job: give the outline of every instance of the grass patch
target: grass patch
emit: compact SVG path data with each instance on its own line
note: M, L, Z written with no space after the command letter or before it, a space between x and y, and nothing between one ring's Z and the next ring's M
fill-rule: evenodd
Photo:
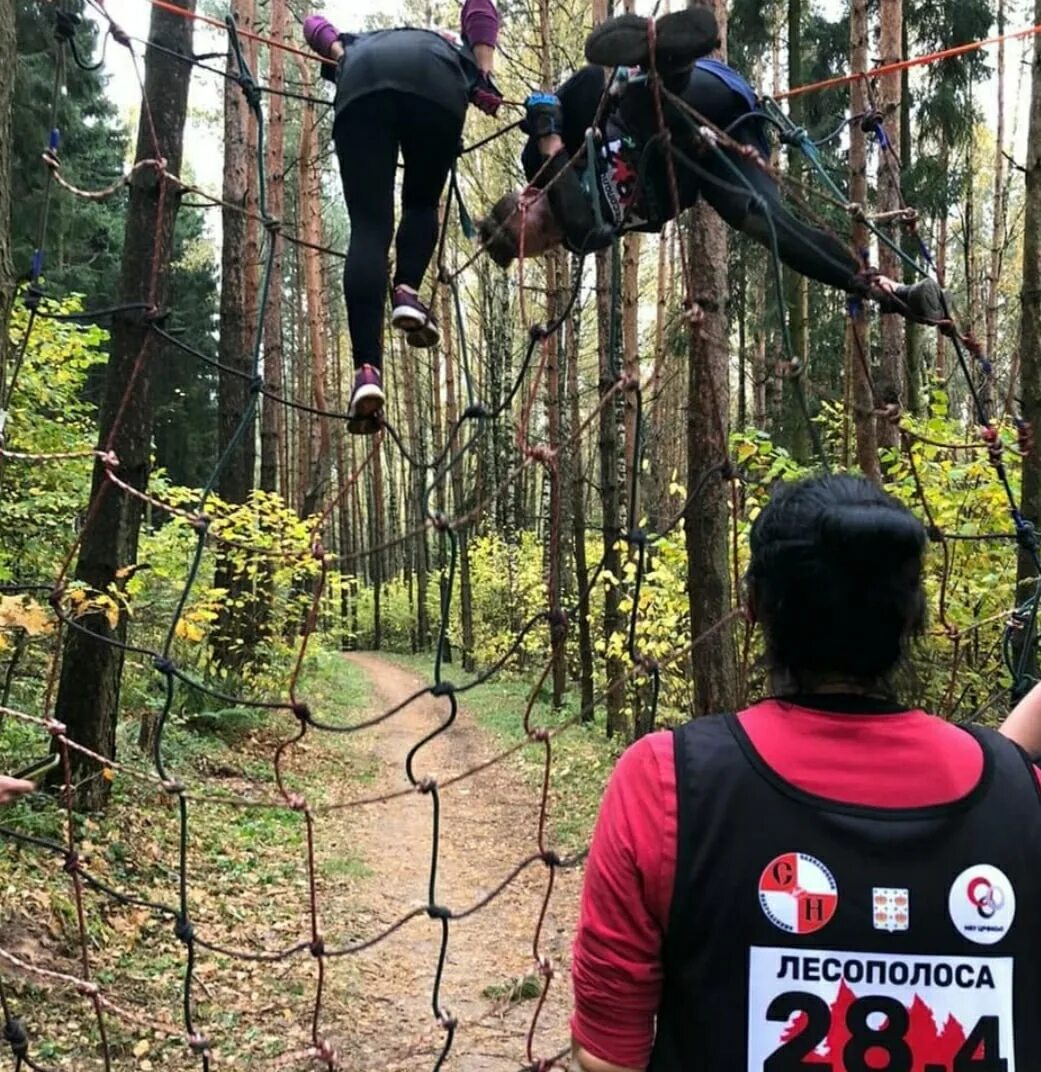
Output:
M550 785L552 822L557 851L567 855L587 847L607 780L624 746L606 739L602 713L591 722L571 726L552 740L552 760ZM526 738L522 722L535 677L499 676L460 696L460 703L503 749ZM531 725L541 727L558 727L575 719L580 706L577 691L567 693L563 707L553 710L549 688L542 689L532 712ZM543 777L544 757L542 747L534 744L518 754L517 763L537 793ZM385 658L432 681L433 655L392 655ZM444 665L442 677L459 685L469 679L457 664Z
M278 746L298 733L298 724L289 712L230 709L171 715L163 737L163 759L171 775L185 785L188 797L188 906L195 933L220 946L257 951L282 949L308 936L306 830L303 814L285 808L230 806L219 798L235 795L262 804L279 800L272 761ZM171 915L88 891L84 897L91 975L117 1005L170 1028L173 1038L106 1016L114 1067L181 1070L199 1066L179 1037L185 949L175 935ZM194 996L196 1021L216 1045L215 1060L221 1067L253 1068L258 1060L307 1046L306 1003L314 988L314 962L306 954L277 965L239 961L197 948ZM74 817L77 849L89 873L118 891L176 910L178 906L179 809L176 799L153 783L141 782L116 772L106 813ZM0 946L38 967L80 975L78 923L70 883L60 856L7 841L0 852ZM80 996L4 969L12 1015L24 1018L32 1055L54 1068L90 1071L103 1068L91 1006ZM314 806L354 796L375 778L377 765L350 735L310 732L282 752L283 783ZM297 691L316 717L333 725L349 725L372 705L366 673L336 653L315 652L307 661ZM368 877L368 864L349 848L349 812L316 817L317 884L331 935L341 929L351 885ZM66 819L54 796L40 792L5 810L3 824L17 831L61 842ZM0 752L10 770L46 748L39 730L8 719L0 727ZM132 768L150 772L153 764L137 749L138 719L124 714L118 733L118 759ZM338 967L338 1000L327 997L327 1015L336 1016L350 996L351 967Z

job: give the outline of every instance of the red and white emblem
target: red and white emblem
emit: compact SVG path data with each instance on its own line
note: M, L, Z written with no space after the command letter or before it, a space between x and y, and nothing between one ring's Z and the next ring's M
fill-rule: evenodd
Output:
M838 890L834 877L821 861L804 853L792 852L777 857L764 868L758 884L759 900L764 913L775 926L789 933L809 934L819 930L831 920L838 905Z

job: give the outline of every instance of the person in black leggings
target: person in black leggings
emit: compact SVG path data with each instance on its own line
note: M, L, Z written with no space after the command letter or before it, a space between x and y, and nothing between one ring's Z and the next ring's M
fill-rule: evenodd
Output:
M650 63L646 18L625 14L602 24L586 41L586 58L591 62L566 81L555 93L529 96L523 129L530 135L521 160L530 187L503 196L480 224L481 242L494 261L504 268L518 255L522 241L525 254L536 256L561 244L576 254L606 248L620 232L656 232L677 213L663 150L653 139L659 128L654 103L645 75ZM928 279L909 287L877 275L869 277L838 238L799 219L784 206L776 181L755 162L729 149L722 155L707 151L688 114L667 99L669 92L680 97L715 126L766 159L771 155L755 93L738 73L718 60L702 58L716 46L718 34L711 13L700 7L660 17L656 25L656 67L664 86L665 119L675 148L674 165L680 211L693 206L700 195L731 226L771 249L775 237L780 260L802 275L852 294L877 296L885 311L902 311L921 320L941 320L945 315L939 285ZM587 133L596 123L595 166L590 172L585 156L573 167L569 160L589 146ZM608 98L601 108L610 68L617 69Z
M437 31L403 28L356 35L342 34L322 16L310 16L304 23L304 37L317 52L337 66L326 75L336 83L334 140L350 222L350 242L344 270L344 289L355 376L348 414L348 429L362 435L377 431L385 401L382 383L383 304L388 287L388 255L394 232L394 198L399 150L403 161L402 218L396 234L391 321L411 346L432 347L441 339L435 317L417 294L438 242L438 203L459 150L468 102L493 116L503 101L489 78L498 33L498 15L492 0L467 0L462 10L462 41Z

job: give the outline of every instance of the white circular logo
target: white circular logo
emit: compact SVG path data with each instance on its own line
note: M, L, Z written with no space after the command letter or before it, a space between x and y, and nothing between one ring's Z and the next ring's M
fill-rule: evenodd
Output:
M763 870L758 885L759 900L764 913L775 926L789 933L808 934L823 928L834 916L838 903L837 885L831 872L820 860L802 852L789 852L774 858Z
M1000 869L990 865L981 864L965 869L951 884L948 901L950 918L957 931L970 941L979 944L992 944L1001 940L1009 930L1015 917L1016 899L1012 883Z

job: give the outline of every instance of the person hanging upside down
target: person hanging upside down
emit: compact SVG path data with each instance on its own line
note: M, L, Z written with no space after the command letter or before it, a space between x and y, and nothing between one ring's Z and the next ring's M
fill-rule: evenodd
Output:
M336 86L333 135L350 222L350 241L344 272L344 288L355 373L348 415L348 429L360 435L376 432L385 400L382 384L383 305L388 287L388 252L394 233L394 192L399 150L403 159L402 216L396 235L391 321L413 347L433 347L440 339L436 318L417 295L437 243L439 200L458 154L468 102L494 117L503 101L491 78L500 18L492 0L466 0L461 11L461 41L439 31L405 28L344 35L323 16L311 15L304 21L304 36L310 47L329 62L323 72Z
M780 485L751 528L746 608L763 633L770 692L741 712L712 715L642 738L621 757L606 788L588 856L573 959L573 1072L782 1072L788 1070L959 1072L1041 1068L1041 974L1041 866L1041 784L1028 754L1041 751L1041 686L1024 699L999 733L976 726L963 728L901 702L893 679L924 623L926 600L921 569L927 531L904 506L865 479L842 474Z
M722 157L706 148L693 117L668 98L671 92L732 138L768 160L770 152L755 93L740 75L721 61L705 58L718 44L718 28L711 10L690 8L661 16L655 23L655 67L661 80L665 123L676 151L673 156L678 198L674 200L653 94L646 77L651 66L647 19L627 13L601 23L587 38L584 52L589 63L551 94L532 94L526 103L527 113L522 128L530 135L521 157L529 188L504 194L480 224L481 242L495 263L506 268L521 250L534 257L562 244L576 254L606 248L619 233L659 231L678 212L693 206L700 195L730 225L770 249L773 223L780 260L804 276L855 295L876 294L887 311L903 311L920 320L945 319L940 286L928 279L909 288L879 275L869 278L839 239L798 219L784 205L776 182L753 161L730 149Z

